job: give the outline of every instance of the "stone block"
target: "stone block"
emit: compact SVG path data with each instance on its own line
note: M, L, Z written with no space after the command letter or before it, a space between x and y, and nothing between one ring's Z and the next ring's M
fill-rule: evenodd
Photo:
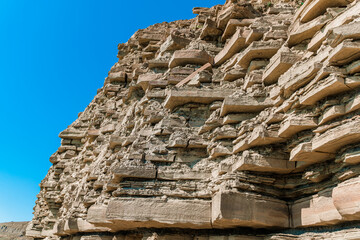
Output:
M183 228L196 229L201 228L206 229L211 227L210 223L211 219L211 201L195 200L183 200L171 199L165 200L153 198L117 198L110 201L106 211L106 219L113 223L114 229L121 230L141 228Z
M280 127L279 132L278 131L280 137L287 138L291 137L297 133L300 132L304 130L311 129L317 126L317 123L314 118L305 117L300 115L298 116L289 116L281 123Z
M304 142L306 143L301 143L292 149L291 151L289 160L292 161L308 162L312 163L316 163L325 161L335 157L335 155L334 154L319 152L314 152L312 149L312 143L310 142Z
M315 195L302 199L295 201L291 206L292 224L295 228L299 227L322 226L332 225L341 222L342 218L333 202L332 195L332 189L322 191Z
M216 22L209 18L208 17L205 21L203 28L200 34L200 39L205 39L209 37L216 37L222 34L222 31L216 27Z
M190 40L187 39L176 35L177 34L170 34L167 38L165 42L160 46L160 50L161 52L170 51L179 50L183 48L190 43Z
M231 37L236 32L238 27L245 27L251 25L254 21L254 19L230 19L227 24L221 39L223 42L227 39Z
M291 96L291 94L301 87L305 85L311 81L316 75L318 73L322 66L322 64L314 61L310 60L305 62L301 64L297 64L292 67L286 72L278 79L278 85L282 87L284 89L284 93L285 97Z
M345 108L345 112L347 113L360 109L360 93L359 93L355 95L350 101L346 103Z
M85 137L87 132L88 131L81 131L73 129L67 129L63 131L59 134L59 136L60 138L65 139L81 139Z
M350 22L358 17L357 14L359 13L360 9L360 4L359 2L354 5L353 6L348 8L347 11L346 11L342 13L337 16L330 22L320 31L314 36L308 45L308 50L314 52L316 52L320 47L322 43L330 34L333 28L335 28L345 24L350 23Z
M238 157L236 161L232 166L232 171L244 171L265 172L283 174L289 173L295 170L295 163L289 162L288 159L280 155L281 156L272 155L274 156L255 153L257 152L244 151L241 157Z
M158 170L157 177L158 179L165 180L200 180L207 179L211 177L211 172L188 171L170 171L166 169L160 167Z
M299 59L298 55L295 54L291 52L285 52L279 51L278 53L273 56L270 60L270 62L266 67L263 75L262 80L265 85L269 85L277 82L278 78L284 73Z
M333 49L334 50L330 53L327 61L332 65L334 66L338 66L345 65L352 62L352 61L357 60L360 58L360 42L353 42L346 40Z
M356 61L355 61L350 64L346 67L346 70L348 74L352 74L359 73L360 71L360 60Z
M149 86L149 82L152 81L158 80L164 75L160 74L150 73L145 73L147 74L143 74L138 77L137 84L142 87L142 88L145 92L147 90Z
M360 151L354 151L356 152L346 153L344 156L344 162L350 164L356 164L360 163Z
M243 36L243 32L241 28L239 28L231 38L220 52L215 56L214 60L214 64L216 65L220 65L237 53L243 48L247 45L245 45L246 38L247 37Z
M334 188L332 192L333 202L337 210L346 221L351 221L358 220L360 216L360 178L357 177L339 184L338 186Z
M124 72L111 72L113 73L109 73L108 80L109 78L110 83L115 82L125 82L126 77L126 73Z
M255 228L272 227L285 228L289 226L289 214L286 202L273 198L250 193L240 192L219 192L212 198L212 225L216 228L250 227Z
M217 17L217 27L220 29L225 29L225 28L230 20L231 19L251 19L257 16L258 14L256 10L249 4L235 4L229 7L223 9L225 10L220 11Z
M150 179L155 179L156 177L156 168L149 166L140 164L132 165L128 165L120 163L119 163L111 169L112 174L113 172L114 177L119 179L126 178L131 178Z
M247 69L250 63L253 59L269 59L276 54L276 53L280 48L283 42L278 40L272 40L264 42L262 41L257 42L253 42L242 52L239 54L237 64L241 66L243 68Z
M285 142L287 138L282 138L278 136L278 130L268 129L261 125L258 125L243 139L234 145L233 149L233 153L237 153L256 146L261 146L278 143Z
M320 16L316 18L311 21L304 24L302 24L298 21L290 34L288 41L288 46L290 47L298 44L307 39L311 39L326 23L330 21L330 16L326 15L322 16Z
M360 119L355 119L355 120L345 123L337 127L328 130L324 133L312 139L312 150L315 151L329 153L336 153L337 150L346 145L360 142Z
M346 39L360 40L360 22L354 22L356 23L352 23L340 26L332 29L332 31L329 37L329 41L331 46L334 48Z
M206 51L202 50L179 50L175 51L169 63L169 68L173 68L177 66L183 66L187 64L203 65L207 63L213 63L213 59Z
M241 113L239 114L227 114L223 119L223 125L229 124L238 123L245 120L250 119L256 116L256 114L254 113Z
M172 109L176 108L175 107L183 105L189 103L198 103L209 104L213 102L218 100L222 100L227 96L231 95L234 91L230 89L216 90L205 89L203 90L187 90L183 89L185 90L171 90L167 92L167 96L164 103L165 108Z
M343 105L334 105L336 106L332 106L326 109L325 110L323 114L319 117L319 125L323 124L339 116L341 116L345 114L345 106Z
M313 0L304 10L301 15L300 20L302 23L308 22L325 13L327 8L340 7L344 7L354 1L355 0L330 0L332 1L324 0Z
M223 116L227 115L229 113L244 113L259 112L268 107L272 107L272 101L267 98L265 99L257 99L253 97L249 96L243 96L239 97L226 97L221 108L221 112L220 115Z
M351 90L353 87L357 87L360 83L357 79L345 79L340 76L332 73L329 77L315 84L308 85L305 90L305 92L300 98L300 104L305 105L314 105L318 101L328 96L337 94Z

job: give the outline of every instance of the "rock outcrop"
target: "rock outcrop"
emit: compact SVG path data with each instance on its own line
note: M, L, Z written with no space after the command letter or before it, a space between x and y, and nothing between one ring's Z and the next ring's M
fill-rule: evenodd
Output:
M61 146L49 159L53 165L40 185L41 189L34 210L34 217L27 229L27 236L37 239L99 240L116 239L191 239L258 240L273 239L360 239L360 229L357 224L360 218L360 0L309 0L305 1L227 0L224 5L192 9L197 16L193 19L157 24L136 32L127 43L119 44L118 61L111 69L104 85L78 119L59 135L62 139Z
M0 240L29 240L32 238L28 237L25 237L26 226L28 225L28 222L9 222L5 223L0 223Z

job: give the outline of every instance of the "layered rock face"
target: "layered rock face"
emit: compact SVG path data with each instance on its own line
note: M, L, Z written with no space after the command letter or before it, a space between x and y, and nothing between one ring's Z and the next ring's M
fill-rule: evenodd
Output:
M60 148L49 158L53 165L41 183L33 219L27 229L27 235L36 239L135 239L195 239L254 240L279 239L360 239L360 229L356 227L360 216L360 32L360 0L259 1L227 0L224 5L193 9L196 19L157 24L136 32L126 44L119 44L118 61L111 69L103 87L78 119L60 134L62 141Z
M29 240L32 238L26 237L25 236L25 232L28 222L8 222L6 223L0 223L0 240Z

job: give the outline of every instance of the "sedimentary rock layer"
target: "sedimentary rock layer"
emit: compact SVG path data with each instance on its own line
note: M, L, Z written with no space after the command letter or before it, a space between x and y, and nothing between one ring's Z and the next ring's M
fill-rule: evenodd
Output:
M156 24L136 32L127 43L119 44L118 61L111 69L104 85L78 119L59 135L62 139L61 146L49 159L53 165L40 185L41 189L34 210L34 217L27 229L27 236L39 239L78 239L82 240L103 239L222 239L226 240L241 239L262 240L273 239L360 239L360 230L357 224L360 219L360 39L359 22L360 2L353 0L262 1L228 0L224 4L209 8L194 8L195 19Z

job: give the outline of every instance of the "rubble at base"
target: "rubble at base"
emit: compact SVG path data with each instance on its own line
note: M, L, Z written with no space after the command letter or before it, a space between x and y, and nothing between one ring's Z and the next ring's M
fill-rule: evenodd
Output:
M225 4L207 8L194 8L195 19L156 24L138 31L125 43L118 45L118 61L111 69L104 85L78 119L59 135L62 139L60 148L50 157L52 166L42 182L34 210L34 217L27 227L26 236L36 239L92 240L160 240L164 239L231 240L360 239L360 164L360 0L308 0L304 1L286 0L226 0Z

